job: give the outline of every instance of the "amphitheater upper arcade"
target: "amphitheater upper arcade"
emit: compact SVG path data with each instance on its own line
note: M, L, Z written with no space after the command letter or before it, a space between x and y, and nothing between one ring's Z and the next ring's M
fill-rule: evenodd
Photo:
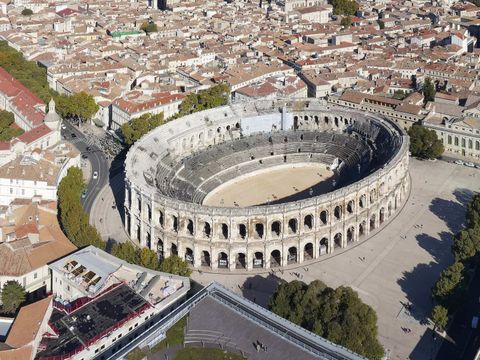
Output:
M162 257L177 254L197 267L206 266L213 268L239 269L268 268L298 263L325 255L368 237L371 231L378 228L400 209L408 194L408 140L403 131L386 120L342 108L328 108L322 101L308 100L292 103L268 101L245 104L237 104L190 115L167 124L149 133L132 147L126 161L125 227L132 239L159 252ZM205 148L259 132L271 132L291 130L328 131L342 132L358 122L374 123L382 129L387 129L399 147L382 167L358 181L329 193L294 202L243 208L228 208L204 206L200 203L183 201L162 193L158 190L159 175L155 164L161 159L176 159L188 157ZM358 135L368 138L376 134L368 134L368 127L357 126ZM292 156L288 161L301 161ZM360 134L363 128L367 129L365 134Z

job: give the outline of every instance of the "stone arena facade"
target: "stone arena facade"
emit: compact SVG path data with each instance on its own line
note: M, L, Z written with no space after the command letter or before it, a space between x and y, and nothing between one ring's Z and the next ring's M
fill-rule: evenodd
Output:
M407 197L409 184L408 165L408 137L402 129L387 119L354 110L329 105L324 101L315 99L265 101L234 104L193 114L167 123L144 136L130 150L126 158L125 177L125 229L133 241L157 251L161 258L176 254L185 259L195 267L222 268L233 271L280 267L315 259L336 252L368 237L373 230L379 228L401 208ZM354 179L329 192L292 201L245 207L218 207L201 205L209 191L239 174L272 166L307 163L314 161L340 165L336 170L340 175ZM212 156L224 156L218 162ZM227 152L229 146L234 150Z

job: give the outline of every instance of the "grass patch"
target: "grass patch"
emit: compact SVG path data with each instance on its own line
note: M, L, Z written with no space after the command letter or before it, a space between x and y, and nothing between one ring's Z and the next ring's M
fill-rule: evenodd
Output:
M175 355L174 360L244 360L245 358L240 355L227 352L221 349L205 348L185 348L177 351Z
M169 346L182 345L184 341L184 329L186 325L187 321L187 315L181 319L169 329L166 333L166 338L156 345L151 348L151 353L155 353Z
M147 353L139 348L136 348L126 355L126 359L129 360L141 360L148 355L147 354Z

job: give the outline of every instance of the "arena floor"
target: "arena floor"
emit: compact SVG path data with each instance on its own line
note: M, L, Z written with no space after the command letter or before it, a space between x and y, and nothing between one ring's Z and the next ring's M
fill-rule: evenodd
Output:
M249 175L232 180L220 186L207 195L203 201L203 205L226 207L243 207L297 200L314 196L330 191L334 188L333 184L333 180L334 173L323 164L312 163L310 164L299 164L275 167L270 169L257 171Z

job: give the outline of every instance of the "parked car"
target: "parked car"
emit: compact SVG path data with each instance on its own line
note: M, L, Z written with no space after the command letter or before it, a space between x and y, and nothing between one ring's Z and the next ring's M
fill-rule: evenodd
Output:
M97 179L98 177L98 173L99 172L95 171L93 173L93 179Z
M81 195L81 198L84 199L85 199L87 195L87 191L85 190L84 190Z
M455 164L462 165L465 163L461 160L457 160L456 159Z
M65 130L66 129L66 125L64 124L62 124L61 127L61 129Z
M476 165L472 162L465 162L464 165L468 167L474 168L475 166Z
M76 138L77 137L75 133L71 133L71 136L72 138Z
M82 154L82 159L87 159L88 157L88 155L86 154Z
M480 164L476 164L475 167L478 169L480 169Z

